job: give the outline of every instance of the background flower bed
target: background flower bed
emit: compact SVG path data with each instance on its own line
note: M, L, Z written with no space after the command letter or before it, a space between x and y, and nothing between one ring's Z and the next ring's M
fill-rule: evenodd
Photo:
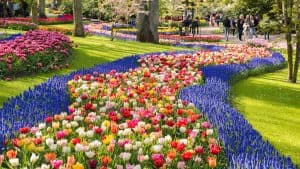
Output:
M159 35L160 39L160 43L170 45L172 45L182 41L189 42L219 42L223 39L222 38L221 36L182 36L174 35L166 33L164 33ZM85 25L85 30L91 34L100 36L111 37L110 27L105 24L100 23L98 24L91 24ZM114 38L123 40L127 40L136 41L136 35L132 33L126 34L129 32L120 31L116 31L114 34Z
M4 41L0 43L0 78L12 77L17 76L23 73L31 73L37 71L47 71L51 69L57 69L60 65L70 53L72 47L72 43L68 37L60 33L51 32L43 31L28 31L27 33L12 40L8 41Z
M37 25L29 22L19 21L10 20L0 19L0 28L11 29L16 30L20 30L24 31L33 30L37 29Z
M68 95L64 94L66 89L64 84L74 75L80 73L86 74L87 73L91 73L95 70L102 72L106 72L112 69L116 69L118 71L125 71L136 66L135 61L141 56L134 56L131 58L125 58L114 62L101 65L88 70L82 70L68 76L56 77L37 87L33 90L27 91L21 96L11 99L9 103L5 103L2 109L0 110L1 114L1 119L15 120L16 117L25 117L21 120L29 121L21 123L15 121L11 124L7 123L8 127L4 126L3 128L11 132L21 127L25 124L31 125L35 123L34 120L38 121L50 115L54 112L66 111L68 103ZM285 167L293 168L291 161L280 156L278 154L275 150L271 153L275 152L269 160L259 163L256 158L256 154L265 155L265 154L270 155L270 152L266 151L263 146L261 151L251 153L246 156L242 155L234 158L231 164L234 168L238 166L263 165L268 166L272 166L275 168L287 168ZM229 65L225 71L219 67L227 67L225 66L214 66L211 70L215 75L220 74L219 69L225 72L224 78L228 80L231 75L230 74L258 67L270 66L274 64L284 62L284 58L273 56L270 60L266 59L255 59L249 63L258 63L251 66L239 65ZM232 123L226 127L232 129L233 133L237 132L242 134L237 135L224 132L223 135L232 136L235 140L240 141L240 137L244 135L242 130L239 129L239 126L233 126ZM223 100L225 98L218 96L219 92L222 94L227 93L221 87L221 90L217 90L208 89L206 95L211 96L213 100L214 98ZM215 111L218 110L218 105L212 105L213 113L211 113L209 118L213 118L215 116L220 122L224 118L224 114L216 114ZM267 147L271 147L268 143L263 141L259 136L257 142ZM27 112L36 112L33 117L29 120ZM206 101L212 104L217 100ZM243 120L243 117L237 116L239 120ZM41 104L32 104L35 102L39 102ZM237 155L244 152L238 151ZM240 66L244 69L235 68ZM206 83L209 83L208 79L206 79ZM197 92L191 91L189 93L195 93ZM225 139L222 135L220 139ZM226 106L225 108L230 108L230 106ZM2 138L5 133L1 134ZM275 62L271 62L272 58ZM248 127L252 127L248 123ZM220 128L220 132L222 132L222 128ZM196 104L197 108L200 105ZM22 106L22 109L17 108ZM57 104L60 102L61 100L61 104Z
M52 24L60 24L69 23L73 23L73 16L71 15L60 15L54 18L38 18L39 24L45 25ZM5 21L10 22L14 21L15 22L24 22L31 23L32 21L33 20L29 17L27 18L21 18L15 17L17 18L1 18L0 21Z

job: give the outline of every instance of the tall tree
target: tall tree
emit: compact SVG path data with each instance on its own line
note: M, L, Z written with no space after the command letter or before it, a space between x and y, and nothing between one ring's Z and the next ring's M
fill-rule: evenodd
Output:
M74 0L73 4L73 8L74 24L74 36L83 37L84 35L83 17L82 10L82 1L80 0Z
M295 7L295 9L298 9L296 15L297 15L296 18L296 56L294 66L294 70L293 75L292 82L295 83L297 82L298 70L299 66L300 54L300 10L299 12L300 4L300 0L297 0Z
M46 18L45 9L45 0L39 0L38 4L39 12L39 17L42 18Z
M37 0L32 0L31 2L31 6L32 18L32 22L36 24L38 24L38 7Z
M286 33L285 33L287 44L288 62L288 81L292 82L293 76L293 53L292 36L292 21L293 9L293 5L294 1L292 0L285 0L283 1L284 9L283 13L284 17L285 25L286 29Z

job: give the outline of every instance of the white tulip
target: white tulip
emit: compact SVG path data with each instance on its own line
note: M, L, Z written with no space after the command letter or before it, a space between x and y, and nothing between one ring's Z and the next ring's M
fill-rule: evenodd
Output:
M39 158L39 156L38 156L34 153L33 152L30 158L30 162L34 164L35 162L36 164L36 162Z
M157 153L161 152L163 146L161 145L155 145L152 147L152 151L155 153Z
M51 146L53 143L54 145L54 140L51 138L47 138L46 141L46 145Z
M207 129L206 132L207 135L212 135L214 133L213 129Z
M14 167L17 167L19 164L19 159L17 158L12 158L14 159L9 159L9 163Z
M88 158L93 158L95 156L95 152L93 151L89 151L85 152L85 153Z
M71 148L67 146L64 146L62 149L63 154L64 153L68 153L71 152Z

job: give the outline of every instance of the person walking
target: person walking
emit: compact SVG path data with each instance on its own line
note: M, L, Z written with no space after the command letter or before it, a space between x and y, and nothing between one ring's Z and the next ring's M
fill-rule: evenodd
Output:
M4 13L5 5L3 0L0 0L0 18L4 17Z
M20 13L20 6L18 2L16 0L13 4L13 8L14 14L12 14L16 17L18 17Z
M22 11L23 15L25 18L29 16L28 7L28 3L24 0L21 1Z
M229 37L230 24L230 20L228 16L227 15L223 21L224 31L226 41L228 41Z
M232 18L230 21L232 31L232 35L234 36L237 34L235 34L237 31L237 27L235 18Z
M240 16L237 23L238 33L239 40L242 41L242 37L244 28L244 19L243 15L240 15Z
M12 4L11 0L7 0L6 7L8 17L12 17L13 15L13 2Z
M257 39L256 29L255 20L255 19L251 14L249 22L250 30L250 36L248 36L252 39L254 35Z
M194 34L199 34L199 19L197 16L196 19L193 20L192 25L192 33L194 37L196 35Z
M270 34L271 28L270 23L270 19L269 18L265 21L264 36L265 41L266 40L270 40Z
M243 30L245 39L246 38L250 38L250 16L248 15L246 15L246 17L244 21Z

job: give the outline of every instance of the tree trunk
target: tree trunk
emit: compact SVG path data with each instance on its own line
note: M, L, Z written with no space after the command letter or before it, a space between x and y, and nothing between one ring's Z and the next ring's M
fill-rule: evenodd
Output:
M82 10L82 1L80 0L74 0L73 4L73 8L74 24L74 36L83 37L84 35L83 17Z
M37 0L33 0L31 4L32 19L32 22L36 24L38 24L38 9Z
M45 0L39 0L39 5L38 3L39 7L39 17L42 18L46 18L45 9Z
M137 24L138 29L137 36L137 40L142 42L159 43L158 29L159 21L159 4L158 0L150 0L149 7L150 8L148 12L148 8L146 5L146 1L143 1L140 5L140 9L138 13L138 26Z
M286 28L286 33L285 33L287 44L288 62L288 81L291 82L292 82L293 76L293 54L292 37L292 24L291 20L292 12L293 0L284 0L284 4L285 8L284 12L284 16Z
M278 12L280 15L284 12L282 11L283 9L282 4L282 0L276 0L278 11Z
M298 70L299 66L300 54L300 12L299 10L297 11L296 24L296 41L297 39L296 46L296 56L294 64L294 67L293 78L292 82L295 83L297 82ZM296 9L298 9L299 9L300 5L300 0L297 0L296 5Z
M149 16L150 22L150 29L154 37L153 36L154 41L152 42L157 43L159 43L159 36L158 32L159 20L159 0L150 0L150 12Z

